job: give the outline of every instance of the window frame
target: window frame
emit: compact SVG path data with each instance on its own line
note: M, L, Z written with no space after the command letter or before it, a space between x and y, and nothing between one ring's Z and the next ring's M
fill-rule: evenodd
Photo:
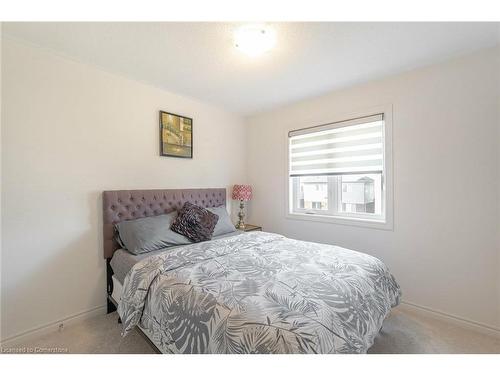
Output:
M344 225L358 226L377 229L389 230L393 230L393 182L392 139L393 115L392 105L383 105L360 111L330 116L324 121L310 121L306 124L293 126L286 129L285 137L286 147L285 185L286 189L285 215L286 219L322 222ZM290 156L288 132L299 128L303 128L317 124L327 124L346 121L352 119L373 115L378 113L383 113L384 117L384 169L382 175L382 197L383 217L372 214L355 213L357 214L338 212L338 207L340 196L338 191L335 195L328 188L328 210L323 210L301 209L297 207L296 193L292 185L298 183L298 179L292 179L289 175L289 164ZM328 179L337 179L337 176L328 176ZM341 184L337 180L336 185L341 190Z

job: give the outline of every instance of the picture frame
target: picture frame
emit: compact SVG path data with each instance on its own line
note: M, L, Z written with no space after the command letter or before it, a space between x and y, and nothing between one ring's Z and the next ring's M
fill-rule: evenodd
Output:
M182 158L193 158L193 119L189 117L165 111L159 111L159 126L160 156L164 156Z

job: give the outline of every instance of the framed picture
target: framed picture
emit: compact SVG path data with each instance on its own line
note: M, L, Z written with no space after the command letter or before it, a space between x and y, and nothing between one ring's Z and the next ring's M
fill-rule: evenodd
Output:
M168 112L160 111L159 114L160 138L160 156L167 156L185 158L193 158L193 119Z

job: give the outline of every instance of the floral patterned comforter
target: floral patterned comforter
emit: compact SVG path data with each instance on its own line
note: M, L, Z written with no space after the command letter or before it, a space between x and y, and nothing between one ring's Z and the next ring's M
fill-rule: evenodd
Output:
M294 240L275 234L260 232L249 232L237 236L189 245L146 258L135 265L127 275L118 311L123 323L123 336L138 324L161 351L168 353L365 353L372 344L391 308L398 305L401 293L398 284L381 261L369 255L334 246Z

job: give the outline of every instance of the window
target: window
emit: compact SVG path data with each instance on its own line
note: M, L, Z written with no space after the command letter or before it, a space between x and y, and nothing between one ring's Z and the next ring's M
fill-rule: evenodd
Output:
M289 152L289 214L293 215L335 219L344 219L372 222L386 223L388 197L386 183L387 136L386 121L382 113L289 132L288 148Z

